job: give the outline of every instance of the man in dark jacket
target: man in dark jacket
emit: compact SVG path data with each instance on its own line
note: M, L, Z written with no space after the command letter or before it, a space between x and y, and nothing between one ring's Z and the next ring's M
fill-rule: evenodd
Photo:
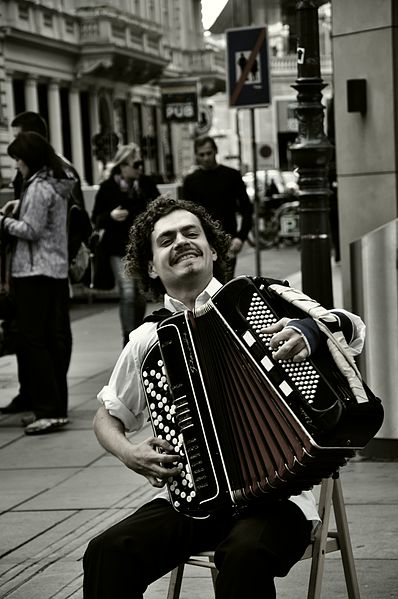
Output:
M253 208L247 193L245 185L238 170L216 163L217 145L212 137L206 136L195 140L194 147L198 169L186 176L183 183L183 195L184 199L191 201L204 207L214 219L220 222L225 232L231 235L231 243L229 252L230 258L230 264L228 278L233 278L236 262L236 258L241 250L249 232L252 226L252 214ZM241 217L238 227L238 213Z

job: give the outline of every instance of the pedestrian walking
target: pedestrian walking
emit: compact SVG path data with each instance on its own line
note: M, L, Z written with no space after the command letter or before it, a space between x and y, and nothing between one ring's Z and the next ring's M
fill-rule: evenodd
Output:
M206 136L195 140L194 147L198 168L183 179L183 198L203 206L214 219L220 222L225 232L231 236L229 251L229 265L226 275L227 279L233 278L235 270L237 257L242 248L252 226L252 216L253 208L247 193L245 185L239 172L235 169L218 163L216 158L217 152L217 145L212 137Z
M141 324L145 314L146 302L144 297L140 292L136 277L127 277L124 271L124 264L122 258L126 252L129 230L137 216L147 207L148 202L161 194L150 176L145 175L143 171L143 163L138 146L134 143L121 147L115 155L109 176L101 184L95 198L95 202L92 214L92 220L96 229L100 231L101 255L103 259L109 260L120 295L120 319L124 346L127 342L131 331ZM97 268L101 269L100 261Z

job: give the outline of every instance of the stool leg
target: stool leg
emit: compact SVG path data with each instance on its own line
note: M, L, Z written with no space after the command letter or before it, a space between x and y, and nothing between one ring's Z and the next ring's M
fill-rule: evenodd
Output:
M218 571L215 566L209 569L211 569L211 573L213 585L214 591L215 589L216 581L218 573ZM213 565L214 563L214 555L210 556L209 557L209 563L210 561Z
M325 550L327 541L330 515L332 502L332 497L334 482L332 478L322 480L321 487L320 496L318 509L320 517L322 521L318 529L313 546L312 558L309 585L307 599L320 599L321 595L321 589L325 557Z
M340 477L334 481L333 496L333 505L339 542L348 594L349 599L360 599L360 594L352 548L349 532L348 523L345 508Z
M167 599L179 599L181 590L182 581L184 570L185 564L183 563L171 571L169 585L168 590Z

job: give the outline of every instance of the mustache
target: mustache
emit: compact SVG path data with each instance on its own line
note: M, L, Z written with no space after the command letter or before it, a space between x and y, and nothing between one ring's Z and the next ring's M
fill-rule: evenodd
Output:
M179 250L175 251L171 259L171 264L173 265L178 262L181 258L185 256L185 255L192 254L195 256L200 256L202 253L198 248L194 246L188 245L189 246L185 246Z

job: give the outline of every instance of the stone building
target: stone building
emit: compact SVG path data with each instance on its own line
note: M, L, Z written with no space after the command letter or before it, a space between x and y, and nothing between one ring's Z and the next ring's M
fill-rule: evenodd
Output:
M13 170L12 162L5 151L12 135L10 124L15 114L25 110L39 111L48 123L50 140L54 147L72 161L87 184L97 183L100 176L100 164L95 155L93 136L100 134L103 148L112 154L112 138L122 144L135 140L140 144L148 172L165 175L167 170L167 160L172 161L171 170L177 173L186 167L179 162L186 153L174 151L184 145L184 127L165 127L161 114L161 84L171 79L193 77L200 83L200 95L210 94L224 87L224 56L204 42L200 0L116 0L100 2L91 0L0 0L0 173L2 185L9 180Z

